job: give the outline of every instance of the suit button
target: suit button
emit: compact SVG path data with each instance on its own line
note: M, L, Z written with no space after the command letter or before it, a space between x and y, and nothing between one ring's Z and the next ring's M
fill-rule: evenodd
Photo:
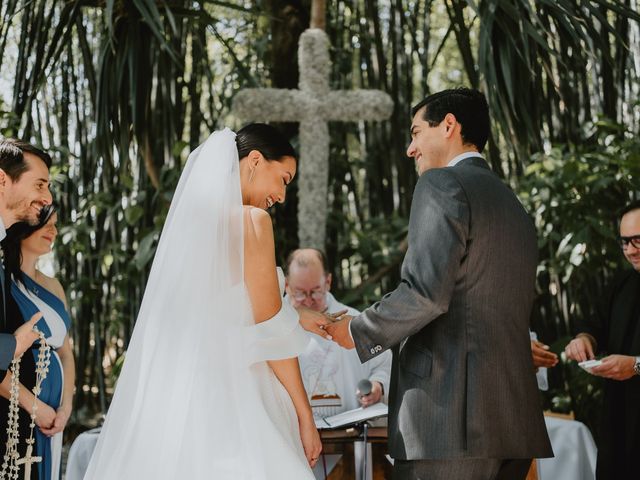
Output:
M375 347L375 351L376 353L382 351L382 349L381 345L376 345Z
M375 354L376 352L374 348L371 348L370 351L371 354Z

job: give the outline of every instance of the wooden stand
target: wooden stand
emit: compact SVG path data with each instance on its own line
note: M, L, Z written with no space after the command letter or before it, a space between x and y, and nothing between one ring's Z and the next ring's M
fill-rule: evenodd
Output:
M331 473L327 476L327 480L355 480L354 447L352 442L364 439L361 427L335 430L321 430L320 435L323 442L323 454L339 454L343 456ZM387 427L368 427L367 440L372 446L372 458L367 460L373 464L373 480L381 480L390 479L392 474L392 466L384 456L388 453L387 442ZM322 455L317 464L322 465Z

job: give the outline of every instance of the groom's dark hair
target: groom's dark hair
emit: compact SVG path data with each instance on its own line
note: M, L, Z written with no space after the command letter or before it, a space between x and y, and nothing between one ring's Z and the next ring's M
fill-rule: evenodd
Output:
M412 117L425 106L423 118L432 128L439 125L448 113L453 114L461 126L461 135L464 143L473 145L482 152L489 136L490 124L488 104L483 93L477 90L466 88L458 88L445 90L429 96L412 108Z
M11 179L14 182L18 181L22 175L29 169L23 154L28 153L34 155L43 161L48 169L52 166L52 160L49 154L38 148L24 141L11 138L0 139L0 167Z

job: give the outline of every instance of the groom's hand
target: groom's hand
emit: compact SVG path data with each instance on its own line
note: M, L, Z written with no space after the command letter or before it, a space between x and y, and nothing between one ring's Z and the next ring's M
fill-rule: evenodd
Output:
M349 315L342 315L339 320L325 327L325 329L336 343L337 343L344 348L349 349L356 348L349 330L349 325L353 317Z

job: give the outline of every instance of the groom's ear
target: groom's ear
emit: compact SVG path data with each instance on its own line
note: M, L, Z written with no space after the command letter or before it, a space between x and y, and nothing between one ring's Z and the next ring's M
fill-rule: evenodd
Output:
M451 138L455 131L458 124L457 120L454 114L450 113L447 113L444 118L443 121L445 129L445 138Z

